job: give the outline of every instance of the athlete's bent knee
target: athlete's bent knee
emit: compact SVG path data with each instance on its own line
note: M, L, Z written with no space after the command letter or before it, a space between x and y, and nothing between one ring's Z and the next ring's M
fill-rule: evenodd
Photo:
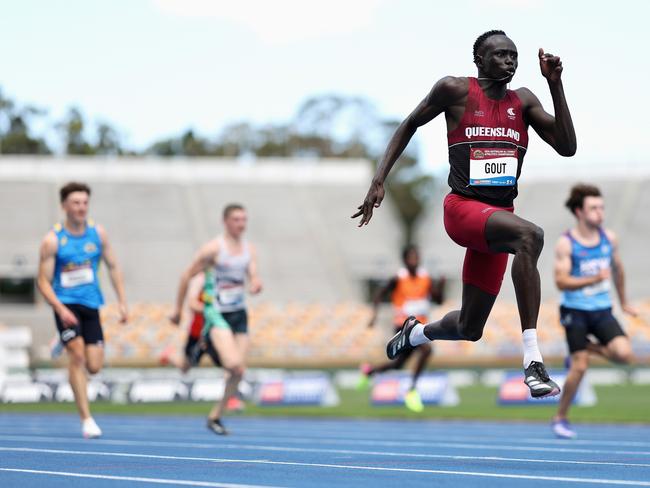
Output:
M634 356L632 351L630 350L625 350L627 351L616 352L613 356L614 361L621 364L630 364L635 361L634 360Z
M477 330L475 329L470 329L462 326L459 330L460 335L462 339L468 341L475 342L479 341L482 337L482 333L483 333L482 329Z
M224 364L224 367L232 377L236 377L240 378L243 377L244 372L245 368L243 364L236 362L234 362L226 366Z
M86 364L86 369L88 373L93 375L98 373L101 369L101 364L87 363Z
M519 250L534 256L538 256L541 254L544 244L544 232L542 228L534 224L530 224L524 229L520 238L520 243Z

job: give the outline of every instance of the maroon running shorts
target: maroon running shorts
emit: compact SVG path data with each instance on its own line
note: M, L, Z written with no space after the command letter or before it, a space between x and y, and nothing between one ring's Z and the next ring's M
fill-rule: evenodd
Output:
M513 212L515 207L497 207L472 199L449 193L444 200L444 223L447 234L459 245L466 248L462 277L464 284L471 284L486 292L495 296L499 293L507 265L508 253L493 253L489 251L485 233L485 227L488 219L494 212L501 211Z

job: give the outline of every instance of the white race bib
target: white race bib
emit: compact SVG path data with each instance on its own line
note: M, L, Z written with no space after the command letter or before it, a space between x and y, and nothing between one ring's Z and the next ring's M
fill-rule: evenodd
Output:
M609 292L611 288L611 284L610 280L604 280L600 282L593 285L587 286L582 289L584 295L589 296L593 296L602 293Z
M66 288L70 288L82 285L94 283L94 273L92 267L86 266L70 270L62 271L60 277L62 287Z
M518 158L517 149L511 148L470 148L470 171L469 182L470 186L514 186L517 180Z
M218 302L222 305L233 305L238 304L244 301L245 291L243 286L232 286L234 287L223 288L219 288L218 293Z
M404 303L402 308L405 314L409 315L418 316L428 315L429 311L429 301L425 299L420 300L408 300Z

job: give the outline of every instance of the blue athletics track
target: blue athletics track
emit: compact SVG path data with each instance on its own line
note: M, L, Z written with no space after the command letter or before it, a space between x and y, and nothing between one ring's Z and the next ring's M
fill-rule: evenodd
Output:
M156 485L214 487L471 487L650 486L650 426L579 425L580 438L572 441L555 440L545 424L448 421L327 420L241 417L227 419L232 435L219 438L204 428L203 418L193 417L96 416L104 434L102 439L86 440L80 437L78 419L71 415L42 415L0 414L0 487L143 487Z

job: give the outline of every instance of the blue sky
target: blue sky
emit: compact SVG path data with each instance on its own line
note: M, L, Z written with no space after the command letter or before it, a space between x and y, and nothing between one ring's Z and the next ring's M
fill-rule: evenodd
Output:
M244 120L258 122L289 120L303 99L315 94L334 92L368 97L385 116L404 118L438 79L445 75L474 75L470 49L477 34L492 28L503 28L519 47L520 67L511 87L529 86L549 111L553 111L548 89L538 70L536 55L539 46L563 57L565 88L578 134L579 150L571 164L648 163L643 146L650 103L650 91L645 86L650 74L645 58L648 47L647 21L650 10L643 1L459 0L444 3L421 0L333 0L323 1L201 0L3 1L0 22L0 86L9 96L47 108L53 118L61 118L69 106L77 104L92 121L107 120L119 128L131 146L142 148L154 139L177 134L190 126L205 134L213 134L228 123ZM436 120L417 133L422 155L429 167L447 165L443 120ZM527 161L531 164L566 164L533 135Z

